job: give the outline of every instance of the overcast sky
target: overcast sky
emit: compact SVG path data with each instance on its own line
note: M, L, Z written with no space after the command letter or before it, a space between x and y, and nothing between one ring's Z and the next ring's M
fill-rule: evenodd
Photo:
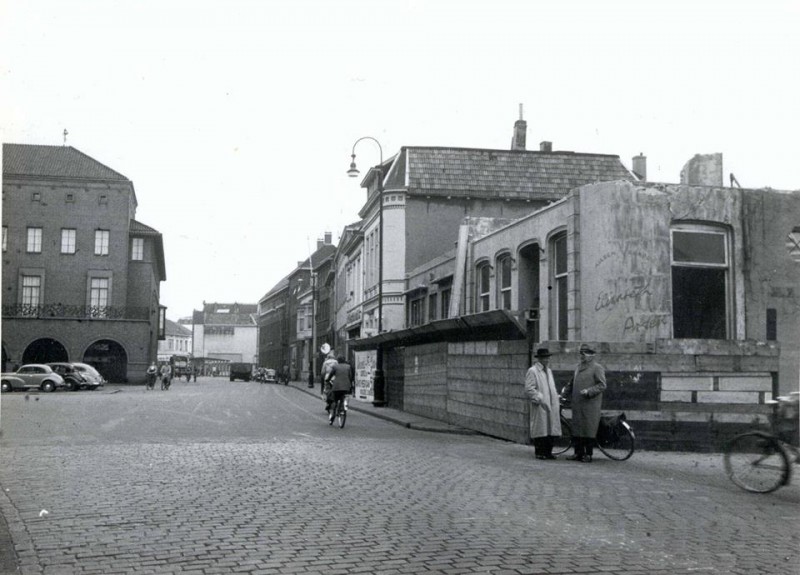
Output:
M405 145L508 149L520 102L528 125L528 149L537 149L541 140L552 140L554 149L619 155L629 169L633 155L647 155L649 180L677 182L683 164L696 153L723 153L725 180L732 171L743 187L800 188L800 79L800 1L532 1L230 0L218 1L0 0L0 135L6 143L61 145L67 128L69 144L133 180L139 203L137 219L163 233L168 277L162 288L162 302L175 320L201 308L203 301L254 303L305 258L326 230L337 240L345 224L356 221L366 193L346 175L353 143L363 135L379 139L386 159ZM379 161L379 147L366 140L355 149L362 173Z

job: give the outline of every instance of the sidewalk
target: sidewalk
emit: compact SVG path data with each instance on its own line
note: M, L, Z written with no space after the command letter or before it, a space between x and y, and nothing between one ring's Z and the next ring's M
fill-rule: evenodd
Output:
M439 421L412 414L399 410L387 407L376 407L370 402L359 401L351 398L349 402L349 408L354 411L367 414L413 430L466 435L477 435L478 432ZM315 384L313 389L308 387L306 382L290 381L288 385L315 397L321 400L320 383Z

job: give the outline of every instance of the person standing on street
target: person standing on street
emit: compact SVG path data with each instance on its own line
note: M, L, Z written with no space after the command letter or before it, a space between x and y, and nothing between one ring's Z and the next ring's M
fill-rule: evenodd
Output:
M527 372L525 382L525 389L530 402L530 437L533 438L536 458L542 460L553 460L557 458L552 453L555 438L561 435L559 399L552 372L548 366L551 355L548 349L540 348L536 351L534 364Z
M595 351L589 345L583 344L579 347L580 363L575 371L572 381L565 386L561 393L562 397L571 399L572 417L572 430L574 454L566 459L585 462L592 462L593 449L600 420L603 394L606 388L605 370L603 366L595 362Z

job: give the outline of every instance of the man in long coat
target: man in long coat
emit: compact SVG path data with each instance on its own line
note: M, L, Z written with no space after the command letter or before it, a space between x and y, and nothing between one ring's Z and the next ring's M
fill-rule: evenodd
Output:
M525 387L526 393L530 401L530 436L533 440L537 459L548 460L557 459L552 453L555 438L561 435L561 428L559 406L559 396L556 389L552 372L548 366L551 353L545 348L540 348L536 350L534 365L526 372Z
M579 348L580 358L580 363L575 372L572 381L566 385L562 391L561 395L571 399L572 413L572 434L575 453L567 459L585 462L592 462L593 449L601 415L603 393L606 388L605 370L602 365L595 362L595 351L590 346L583 344Z

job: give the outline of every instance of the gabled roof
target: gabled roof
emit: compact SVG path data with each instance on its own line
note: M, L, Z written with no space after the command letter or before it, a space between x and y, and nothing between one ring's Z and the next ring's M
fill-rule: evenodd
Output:
M557 199L564 196L572 189L586 184L614 180L634 180L633 176L624 166L617 155L591 154L555 151L551 152L434 147L404 147L390 173L386 188L406 188L411 195L424 195L516 199Z
M3 177L13 177L71 179L126 182L130 183L129 179L71 146L56 146L17 144L7 144L3 143Z
M160 232L149 226L141 222L132 219L130 222L129 234L134 235L160 235Z
M282 279L272 288L263 296L259 299L259 303L263 302L267 300L275 295L288 288L289 284L288 276Z
M206 325L251 326L256 324L254 317L257 312L258 304L229 303L204 303L201 323Z
M192 337L192 331L184 326L177 323L171 320L166 319L165 328L165 334L169 336Z

